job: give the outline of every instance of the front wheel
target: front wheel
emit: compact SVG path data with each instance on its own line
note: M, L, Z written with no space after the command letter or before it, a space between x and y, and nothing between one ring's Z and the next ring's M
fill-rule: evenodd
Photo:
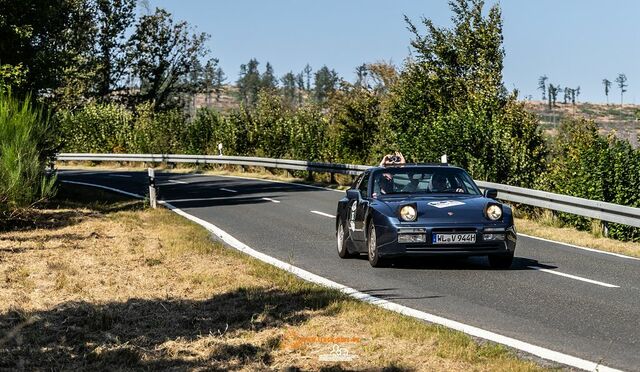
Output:
M376 235L375 226L372 221L369 225L367 240L368 252L368 258L369 262L372 267L382 267L386 266L384 260L380 257L378 248L377 243L377 239Z
M336 238L337 248L338 254L340 258L349 258L355 256L355 254L351 253L349 250L347 241L348 237L346 234L342 220L338 222L336 233Z
M491 268L498 269L507 269L511 267L513 260L514 254L512 253L508 253L510 254L496 255L492 255L488 256L489 261Z

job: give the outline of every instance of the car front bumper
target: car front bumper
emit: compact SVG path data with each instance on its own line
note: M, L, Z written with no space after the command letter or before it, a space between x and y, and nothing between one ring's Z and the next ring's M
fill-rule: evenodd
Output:
M513 225L501 224L488 225L484 224L473 225L469 224L461 225L435 225L431 226L417 225L376 226L378 249L380 256L470 256L512 254L515 250L517 239L516 231ZM439 244L433 244L433 234L445 234L457 233L474 234L476 239L474 243ZM425 236L423 242L415 242L411 243L399 242L398 237L403 234L422 234L422 230ZM489 235L498 235L504 238L497 240L488 240Z

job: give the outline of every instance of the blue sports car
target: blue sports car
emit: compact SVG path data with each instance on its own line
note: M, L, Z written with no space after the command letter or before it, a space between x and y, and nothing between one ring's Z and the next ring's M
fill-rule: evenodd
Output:
M344 198L338 202L336 218L336 235L338 255L343 258L352 257L367 252L370 265L374 267L384 266L392 257L405 256L437 256L441 255L488 256L491 267L505 269L511 266L517 239L511 207L496 201L497 190L487 189L482 193L471 177L461 168L441 164L437 165L407 165L371 168L358 176Z

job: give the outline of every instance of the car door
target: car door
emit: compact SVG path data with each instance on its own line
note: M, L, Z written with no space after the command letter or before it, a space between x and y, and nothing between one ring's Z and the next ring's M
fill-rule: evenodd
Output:
M368 172L364 174L364 175L358 186L358 189L360 196L357 201L353 204L351 206L352 219L353 223L351 226L354 240L364 241L366 236L365 227L365 219L369 204L370 173Z

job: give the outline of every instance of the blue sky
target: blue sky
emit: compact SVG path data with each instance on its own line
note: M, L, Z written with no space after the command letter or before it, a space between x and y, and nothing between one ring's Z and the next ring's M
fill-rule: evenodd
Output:
M299 0L181 0L150 0L150 6L166 8L178 19L184 20L212 36L208 46L219 60L230 82L236 82L240 64L257 57L262 69L268 60L279 77L289 71L300 72L308 62L315 70L325 64L334 69L345 79L353 81L355 67L364 62L391 61L400 66L408 55L410 36L403 20L404 13L416 22L423 16L432 19L437 25L446 26L450 24L451 13L446 0L419 1L415 0L325 0L321 1ZM581 87L580 101L605 102L602 78L614 81L618 73L626 73L629 85L624 102L640 104L640 0L597 1L593 0L510 0L500 2L504 21L504 47L506 51L504 81L508 89L518 88L521 97L531 96L539 100L540 92L536 90L538 77L545 74L552 83L570 87ZM619 91L616 87L610 95L610 101L619 102Z

